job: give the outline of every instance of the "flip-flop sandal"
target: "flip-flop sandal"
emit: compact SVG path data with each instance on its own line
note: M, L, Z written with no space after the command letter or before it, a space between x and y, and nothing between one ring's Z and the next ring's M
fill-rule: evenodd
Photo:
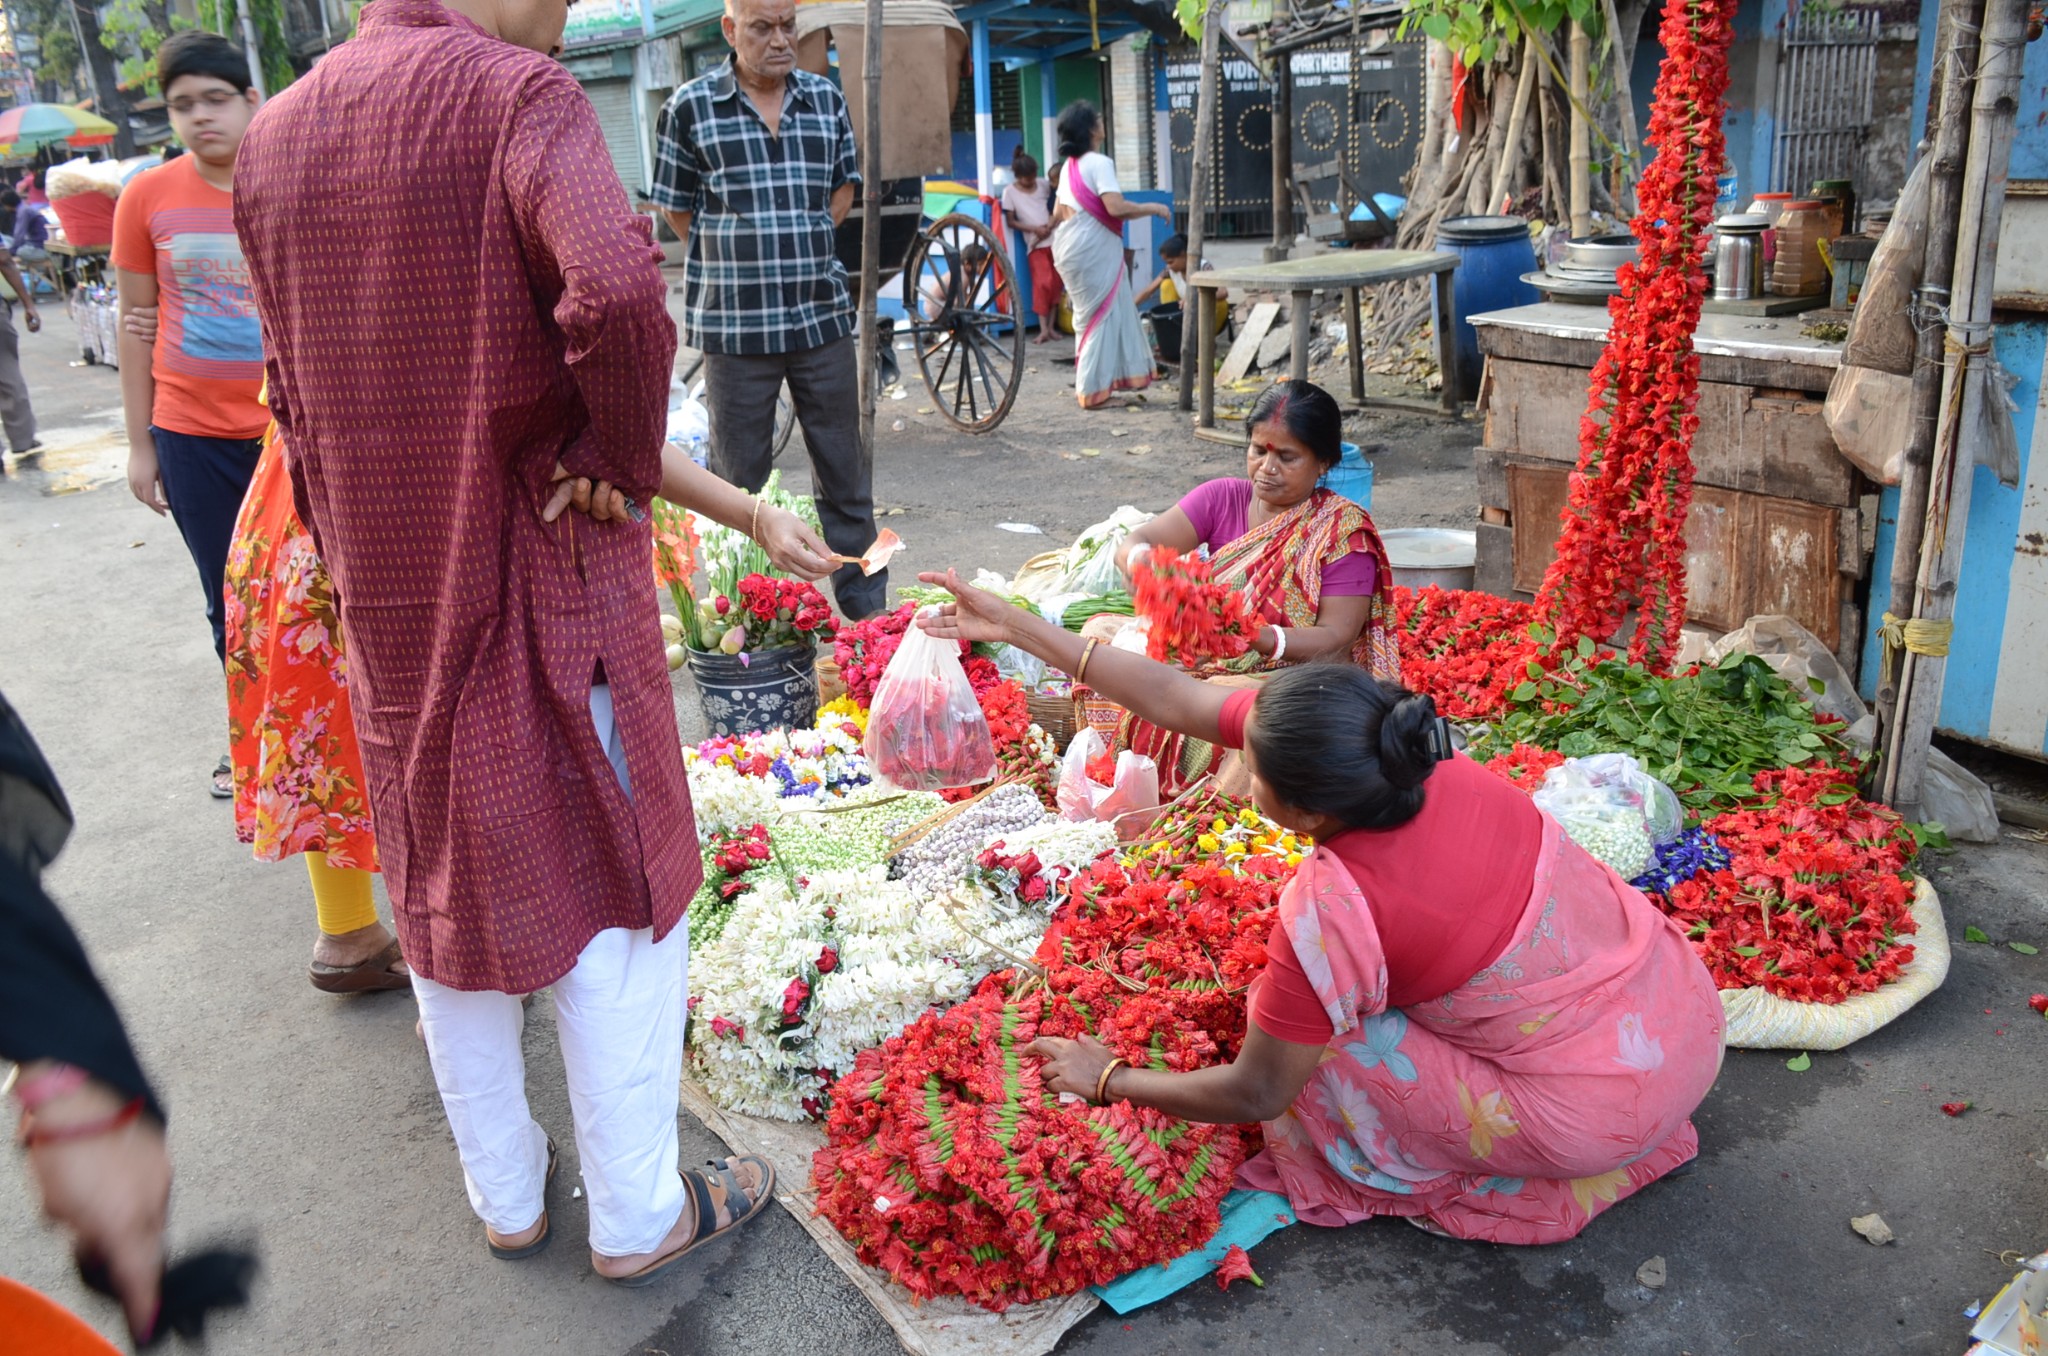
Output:
M235 794L233 782L233 768L229 757L224 755L211 775L209 781L209 793L215 799L232 800ZM222 781L223 777L227 778L224 786Z
M503 1247L491 1241L488 1227L485 1235L488 1252L495 1258L509 1261L520 1260L536 1255L547 1248L552 1237L548 1215L544 1207L540 1220L541 1231L535 1239L521 1247L513 1248ZM543 1189L553 1184L559 1168L559 1152L551 1136L548 1140L548 1161Z
M400 943L395 938L375 955L353 966L336 967L314 964L309 967L309 978L314 987L329 994L349 994L390 991L411 988L410 974L392 971L391 966L403 960Z
M603 1278L615 1285L634 1289L652 1284L660 1275L703 1244L733 1232L764 1209L773 1198L776 1179L774 1166L758 1154L729 1157L723 1165L706 1163L711 1173L688 1169L680 1174L695 1204L697 1221L691 1239L678 1249L625 1276ZM762 1175L758 1197L749 1199L733 1167L742 1164L753 1164ZM715 1222L718 1210L734 1199L748 1201L747 1208L735 1215L721 1228Z

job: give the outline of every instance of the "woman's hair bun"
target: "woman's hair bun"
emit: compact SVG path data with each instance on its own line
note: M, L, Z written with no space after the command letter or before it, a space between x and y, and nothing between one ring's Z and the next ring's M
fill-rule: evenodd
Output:
M1409 693L1393 704L1379 725L1379 760L1382 774L1390 785L1403 790L1421 786L1435 766L1437 759L1429 737L1437 718L1435 703L1429 695Z

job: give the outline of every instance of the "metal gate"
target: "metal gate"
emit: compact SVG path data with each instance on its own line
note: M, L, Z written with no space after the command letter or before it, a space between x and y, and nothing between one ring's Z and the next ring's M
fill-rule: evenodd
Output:
M1877 50L1882 12L1876 9L1842 9L1811 0L1788 13L1780 47L1771 178L1773 190L1805 194L1818 179L1853 179L1863 140L1872 121Z

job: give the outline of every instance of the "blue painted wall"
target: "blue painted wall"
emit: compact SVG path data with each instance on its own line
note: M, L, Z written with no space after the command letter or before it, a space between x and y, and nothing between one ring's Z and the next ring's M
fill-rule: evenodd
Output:
M1939 726L1967 737L1988 738L2002 639L2010 598L2010 572L2023 501L2022 489L2002 487L1988 469L1973 466L1972 499L1958 599L1955 636L1945 675ZM2048 317L2016 312L1999 312L1995 350L2001 365L2020 379L2012 394L2019 411L2014 416L2024 486L2035 423L2040 416L2042 367L2048 355ZM2009 176L2016 179L2048 178L2048 44L2036 43L2028 46ZM1889 576L1897 532L1897 491L1893 487L1882 494L1869 609L1871 632L1865 642L1860 685L1867 698L1875 692L1880 645L1874 630L1890 603ZM1926 136L1939 0L1922 0L1913 128L1916 143Z
M1987 738L2008 601L2012 552L2020 521L2022 490L2001 486L1990 469L1975 467L1954 637L1946 669L1939 726L1964 736ZM2021 378L2011 394L2019 409L2013 418L2020 451L2020 483L2024 486L2035 422L2039 416L2043 359L2048 355L2048 319L2006 313L1997 327L1996 352L2001 365ZM1893 486L1882 493L1860 685L1865 699L1873 699L1879 670L1878 624L1890 604L1889 578L1897 530L1898 490Z

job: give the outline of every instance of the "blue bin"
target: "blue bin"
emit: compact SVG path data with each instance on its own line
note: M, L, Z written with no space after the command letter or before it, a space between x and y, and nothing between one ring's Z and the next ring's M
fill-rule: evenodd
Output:
M1366 459L1357 445L1345 441L1342 445L1342 456L1339 463L1321 476L1317 484L1351 500L1365 510L1370 511L1373 485L1373 464Z
M1436 251L1458 255L1460 262L1452 277L1457 321L1456 345L1459 365L1458 398L1467 401L1477 398L1482 364L1475 330L1467 316L1541 301L1541 293L1521 278L1539 267L1526 220L1514 216L1486 215L1449 218L1439 224Z

